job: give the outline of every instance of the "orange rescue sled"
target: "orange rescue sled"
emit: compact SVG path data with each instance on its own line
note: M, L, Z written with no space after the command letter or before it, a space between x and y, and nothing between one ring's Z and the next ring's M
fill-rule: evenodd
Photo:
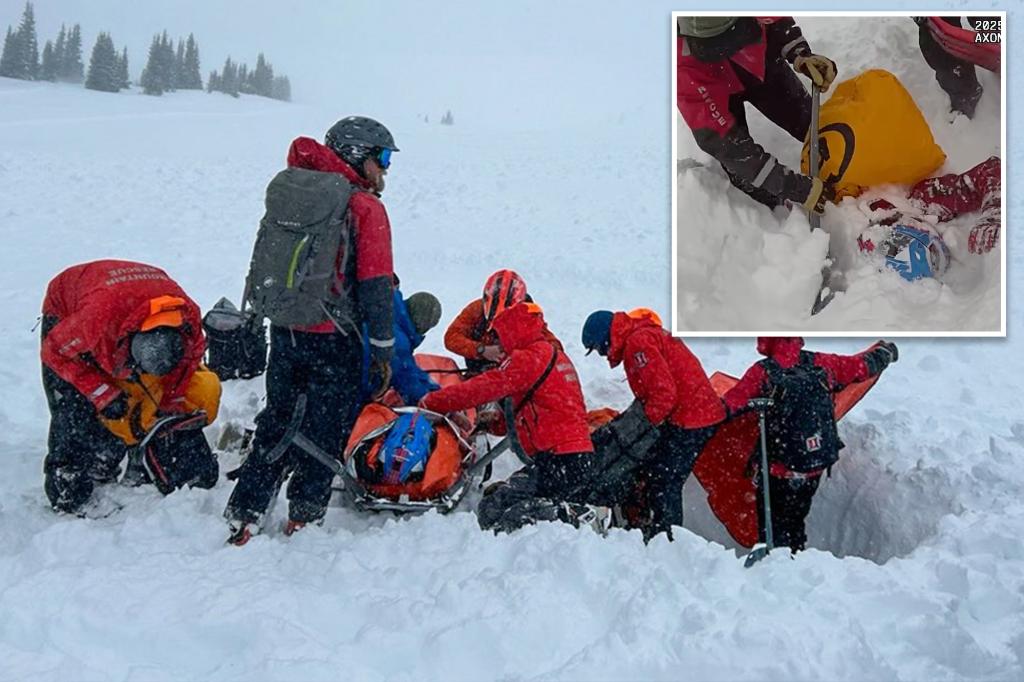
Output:
M474 411L468 410L466 423L460 425L445 416L415 407L394 406L394 397L385 396L382 403L371 403L363 409L356 422L343 455L345 488L352 493L357 508L374 511L419 512L435 509L443 513L449 512L458 505L469 486L468 468L476 461L476 450L470 441L475 415ZM422 469L403 482L371 475L378 462L378 457L387 437L402 415L414 415L430 422L432 429L429 454ZM415 360L442 388L462 381L459 369L453 359L437 355L417 354Z

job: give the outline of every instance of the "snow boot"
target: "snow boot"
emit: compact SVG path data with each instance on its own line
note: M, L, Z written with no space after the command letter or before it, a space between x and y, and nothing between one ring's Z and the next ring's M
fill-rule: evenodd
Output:
M254 536L258 534L260 530L258 525L254 523L247 523L239 521L229 521L230 535L225 544L233 545L239 547L244 546Z
M305 522L289 519L285 525L283 531L284 535L289 537L296 533L307 525Z

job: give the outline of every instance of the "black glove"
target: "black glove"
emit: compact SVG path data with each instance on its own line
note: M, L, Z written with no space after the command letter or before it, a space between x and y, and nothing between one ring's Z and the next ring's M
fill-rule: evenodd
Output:
M865 354L865 361L868 367L869 373L872 376L879 374L890 364L898 360L898 349L895 344L883 340L878 342L877 346Z
M121 392L107 405L98 412L104 418L110 420L118 420L123 418L127 415L129 407L128 398L127 394Z
M379 358L374 358L371 362L369 369L369 387L372 399L377 400L383 396L390 387L392 375L391 361Z

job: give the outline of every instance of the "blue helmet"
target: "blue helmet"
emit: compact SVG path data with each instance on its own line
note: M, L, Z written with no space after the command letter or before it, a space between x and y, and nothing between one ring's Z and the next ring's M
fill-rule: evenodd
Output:
M610 345L610 330L613 314L610 310L598 310L589 315L583 326L581 339L583 345L587 350L587 355L596 350L598 354L603 356L607 355Z
M401 414L393 424L378 452L378 461L381 466L380 473L382 482L395 484L422 479L433 445L434 427L421 413Z
M903 278L909 281L915 281L926 277L939 278L944 274L950 259L949 251L941 237L933 232L906 225L898 224L893 227L885 249L886 266L895 271Z

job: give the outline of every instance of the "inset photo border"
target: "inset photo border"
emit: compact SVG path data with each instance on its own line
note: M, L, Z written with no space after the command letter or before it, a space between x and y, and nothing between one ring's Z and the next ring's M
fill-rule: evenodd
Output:
M672 12L672 318L673 334L689 336L785 335L874 337L913 336L1005 337L1006 333L1006 124L1006 12L963 11L957 16L917 16L902 12L799 12L768 17L764 12ZM807 142L815 123L819 132L816 149Z

